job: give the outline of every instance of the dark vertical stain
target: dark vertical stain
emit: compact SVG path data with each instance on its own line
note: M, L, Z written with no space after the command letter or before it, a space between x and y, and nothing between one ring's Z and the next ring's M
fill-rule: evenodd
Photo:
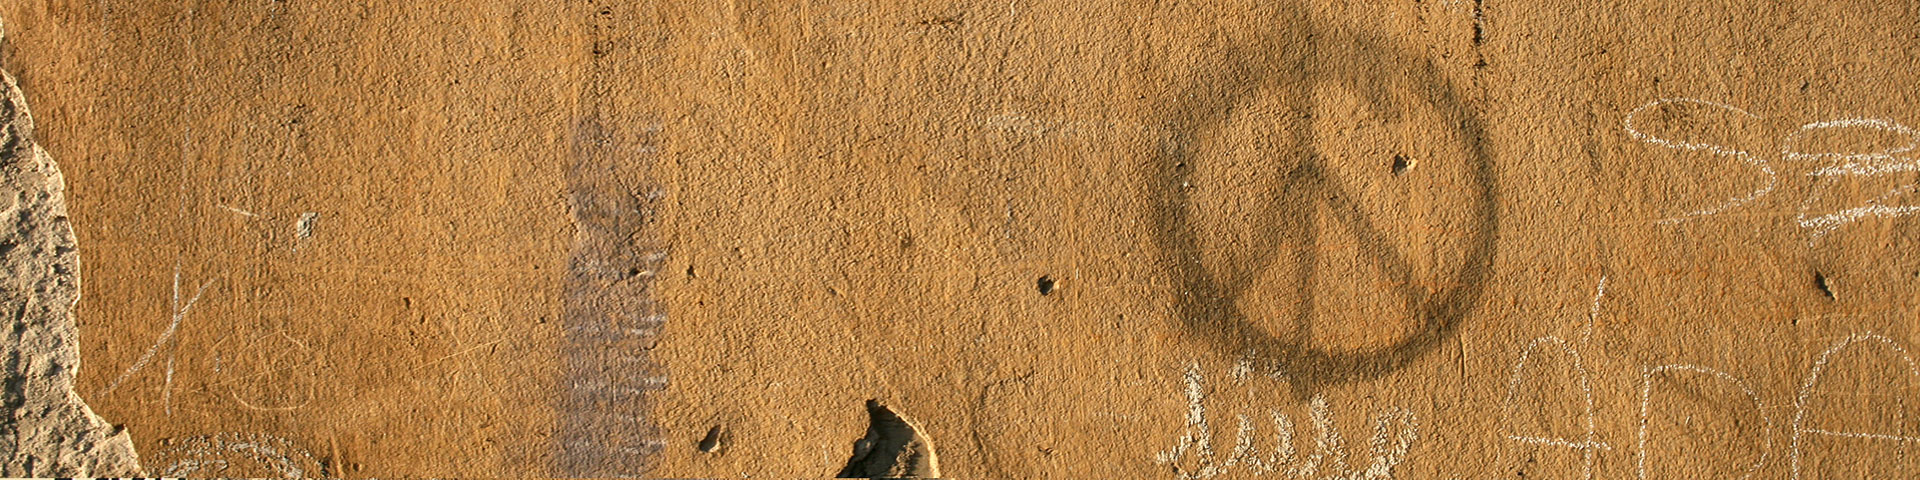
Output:
M1483 0L1475 0L1473 6L1473 30L1472 43L1476 48L1485 43L1485 30L1484 9Z
M1483 0L1475 0L1473 5L1472 32L1472 48L1476 59L1473 66L1477 70L1486 68L1489 64L1482 47L1485 43L1487 27ZM1476 73L1475 84L1480 83Z

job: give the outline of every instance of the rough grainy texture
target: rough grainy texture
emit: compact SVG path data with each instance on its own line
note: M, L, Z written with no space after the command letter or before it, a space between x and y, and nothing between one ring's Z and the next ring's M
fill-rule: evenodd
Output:
M912 422L875 401L869 401L866 408L870 418L867 434L854 442L853 453L846 465L836 476L840 478L931 478L940 477L937 454L932 441L918 431Z
M127 425L151 472L205 475L480 476L539 474L820 477L841 471L870 424L869 398L905 415L939 448L940 474L969 478L1909 478L1920 472L1920 377L1912 357L1920 343L1920 88L1920 26L1913 2L1713 0L806 0L489 1L0 0L9 23L8 64L39 107L43 143L65 166L88 294L82 299L79 389L102 415Z
M0 274L0 314L5 320L5 339L0 341L0 355L5 381L0 404L5 406L6 418L0 420L0 477L129 476L140 474L132 441L126 431L97 416L72 388L81 365L79 331L72 309L80 294L79 257L65 202L65 182L57 165L34 141L33 122L24 98L11 75L0 70Z

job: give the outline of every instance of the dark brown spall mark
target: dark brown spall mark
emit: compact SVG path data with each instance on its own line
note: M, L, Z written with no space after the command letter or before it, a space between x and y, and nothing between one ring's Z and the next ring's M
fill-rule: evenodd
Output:
M1386 48L1382 40L1362 34L1317 28L1297 4L1273 15L1292 28L1270 37L1228 48L1215 70L1159 111L1175 112L1168 121L1169 145L1197 145L1224 128L1229 113L1264 93L1285 95L1297 107L1311 107L1311 84L1324 81L1352 89L1384 114L1395 115L1403 107L1392 103L1388 91L1404 91L1435 109L1463 140L1471 191L1465 219L1465 251L1437 279L1414 278L1406 253L1393 246L1361 209L1361 202L1328 174L1317 154L1302 151L1296 166L1279 171L1267 186L1274 194L1272 210L1253 219L1278 237L1314 245L1320 235L1313 215L1330 215L1354 233L1354 244L1388 279L1398 300L1418 317L1419 326L1387 346L1357 351L1331 351L1300 340L1279 338L1252 320L1237 305L1259 273L1271 268L1281 251L1270 252L1244 268L1253 273L1228 279L1204 266L1188 188L1196 159L1186 148L1165 149L1145 166L1148 172L1163 172L1148 190L1160 202L1154 214L1157 238L1179 289L1174 303L1180 328L1211 343L1222 354L1246 357L1263 370L1288 375L1297 398L1304 399L1325 387L1376 378L1405 367L1456 335L1463 318L1479 304L1495 252L1495 234L1498 222L1494 163L1485 144L1483 123L1465 103L1458 89L1429 60ZM1297 301L1304 305L1291 320L1302 327L1314 324L1315 247L1283 252L1298 256ZM1294 145L1313 146L1311 116L1302 116L1277 135L1294 135ZM1438 291L1427 291L1422 285L1439 285Z
M1836 295L1831 286L1827 277L1823 274L1819 272L1815 272L1813 278L1814 285L1819 291L1824 296L1831 300L1837 299Z
M866 436L854 442L853 453L845 467L837 474L836 478L928 478L939 477L937 456L931 439L920 433L912 423L875 400L867 400L866 407L870 423Z
M705 436L698 442L697 447L702 453L717 453L722 447L723 428L717 425L708 430Z
M1412 166L1409 160L1404 154L1397 154L1392 157L1390 166L1390 170L1393 175L1398 176L1403 174Z
M1037 289L1042 296L1050 295L1054 290L1057 282L1050 276L1043 275L1036 281Z

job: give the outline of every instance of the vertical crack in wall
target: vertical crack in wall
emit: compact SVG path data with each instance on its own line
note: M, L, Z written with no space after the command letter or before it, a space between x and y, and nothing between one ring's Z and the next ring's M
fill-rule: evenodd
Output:
M654 205L663 192L646 179L644 167L651 164L660 125L624 114L618 103L621 76L608 57L628 44L613 36L617 25L612 8L591 4L587 13L591 55L582 90L566 180L571 214L576 230L563 297L563 376L554 475L573 477L637 476L644 473L648 459L663 448L653 423L648 417L647 395L666 386L666 377L648 355L666 318L651 292L656 274L663 265L667 252L653 241Z
M0 70L0 191L0 309L9 324L0 351L6 377L0 400L8 414L0 423L0 453L4 453L0 477L139 476L137 457L127 432L96 416L72 388L80 364L77 325L72 312L79 295L78 260L75 237L66 212L63 177L53 159L33 141L33 123L23 96L11 75Z

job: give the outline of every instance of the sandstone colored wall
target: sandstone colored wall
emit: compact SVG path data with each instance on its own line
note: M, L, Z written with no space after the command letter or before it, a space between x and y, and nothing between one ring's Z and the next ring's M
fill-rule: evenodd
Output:
M909 419L937 451L939 473L956 477L1579 478L1844 478L1912 476L1920 425L1914 390L1920 281L1914 69L1920 32L1913 5L1883 2L1100 1L494 2L163 1L132 5L78 0L0 3L9 30L4 55L42 122L38 138L65 170L81 268L79 393L107 420L126 426L147 473L215 475L472 476L507 475L823 476L842 471L869 427L868 399Z
M0 70L0 160L0 222L0 266L6 274L0 282L0 302L9 324L0 352L6 380L1 398L9 420L0 424L0 475L13 477L90 476L133 476L141 473L129 434L94 414L73 389L80 362L79 328L72 311L79 294L79 260L65 198L65 181L58 166L35 141L33 117L13 77Z

